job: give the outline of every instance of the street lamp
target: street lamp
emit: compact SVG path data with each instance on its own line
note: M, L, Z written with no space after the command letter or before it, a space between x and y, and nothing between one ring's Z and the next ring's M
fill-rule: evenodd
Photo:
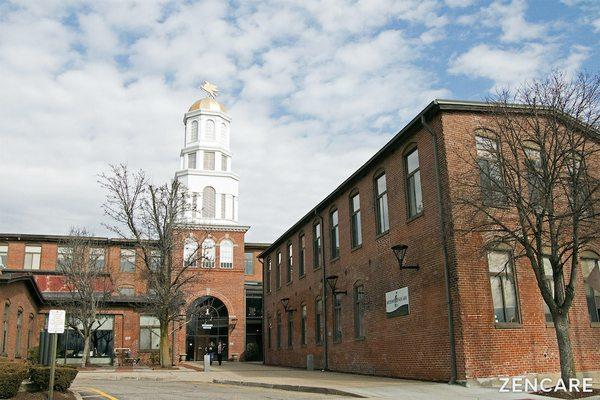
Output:
M295 309L289 308L289 303L290 299L286 297L286 298L281 299L281 302L284 308L284 311L287 312L293 312L297 310Z
M337 294L347 294L347 291L337 291L336 289L338 277L337 275L330 275L326 277L327 282L334 296Z
M404 265L404 260L408 247L408 246L403 244L399 244L391 247L395 255L398 260L400 269L414 269L418 270L419 269L419 265Z

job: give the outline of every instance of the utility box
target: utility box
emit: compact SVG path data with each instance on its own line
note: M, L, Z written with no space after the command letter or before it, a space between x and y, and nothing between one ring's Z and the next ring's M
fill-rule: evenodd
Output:
M306 363L307 367L306 367L308 371L313 371L314 369L314 359L313 354L308 354L307 356Z

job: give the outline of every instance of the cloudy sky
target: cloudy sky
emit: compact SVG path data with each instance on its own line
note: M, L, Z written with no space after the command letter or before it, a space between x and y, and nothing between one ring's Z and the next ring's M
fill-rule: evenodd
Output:
M124 162L147 171L157 183L171 179L178 164L183 137L182 115L202 94L198 86L207 79L221 88L220 100L231 111L233 168L241 176L240 222L253 226L246 239L271 242L358 167L433 98L481 100L497 88L544 75L555 67L571 73L582 70L599 72L600 7L592 0L478 2L474 0L256 1L55 1L51 0L0 2L0 232L65 234L71 225L86 226L97 234L103 234L101 205L104 195L95 177L111 163Z

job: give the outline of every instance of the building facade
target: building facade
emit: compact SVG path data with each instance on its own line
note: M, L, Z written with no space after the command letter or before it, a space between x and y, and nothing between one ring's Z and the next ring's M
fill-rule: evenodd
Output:
M190 210L183 217L176 233L177 241L173 261L183 263L186 255L201 251L203 258L187 271L198 275L186 290L187 298L184 312L179 321L173 323L170 336L173 362L202 359L210 344L220 341L227 344L226 351L228 359L260 359L262 355L262 266L257 257L268 245L261 243L245 243L245 234L250 227L238 223L239 177L232 170L232 154L230 150L230 116L210 92L207 97L195 102L184 116L184 131L180 165L174 176L186 187L189 194ZM93 239L97 265L111 282L112 291L107 309L103 311L92 337L92 363L114 363L115 352L126 351L133 358L149 361L158 350L160 327L157 319L144 306L149 291L144 279L144 266L141 251L128 240L98 237ZM39 330L43 329L48 311L66 293L65 280L56 266L69 237L48 235L0 234L0 277L27 276L34 281L43 299L34 307L29 304L18 311L14 303L25 303L16 289L20 284L0 285L0 300L9 305L2 321L7 327L19 319L18 312L35 319L36 337L28 342L28 347L37 342ZM59 339L59 357L66 362L79 362L83 345L74 329L69 329ZM15 346L15 333L7 329L1 340L2 355L17 358L25 356L20 346Z
M456 182L465 174L463 158L475 150L478 128L485 123L486 105L482 103L439 101L431 103L365 164L280 237L261 254L264 264L264 307L265 363L306 368L308 358L312 358L315 367L354 373L443 381L492 380L496 377L530 374L554 374L560 369L555 329L548 317L531 267L522 259L514 260L504 248L489 249L482 233L457 233L457 191L449 182ZM587 276L600 262L600 242L589 246L582 259L586 267L578 278L578 292L570 313L572 339L577 369L589 374L600 372L600 292L589 286ZM514 262L505 279L494 272L507 262ZM394 249L405 254L402 269ZM497 280L502 279L505 291L498 291Z

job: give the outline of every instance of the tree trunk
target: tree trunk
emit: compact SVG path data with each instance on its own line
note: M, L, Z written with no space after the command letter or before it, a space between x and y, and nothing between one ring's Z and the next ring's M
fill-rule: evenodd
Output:
M170 352L169 345L168 325L163 327L161 323L160 340L160 361L161 367L166 368L171 367L172 362L171 361L171 357Z
M561 370L561 377L568 386L569 379L577 377L575 368L573 350L569 333L569 326L568 315L559 314L554 316L553 316L559 354Z
M82 367L86 367L89 363L90 343L90 333L84 333L83 341L84 343L81 365Z

